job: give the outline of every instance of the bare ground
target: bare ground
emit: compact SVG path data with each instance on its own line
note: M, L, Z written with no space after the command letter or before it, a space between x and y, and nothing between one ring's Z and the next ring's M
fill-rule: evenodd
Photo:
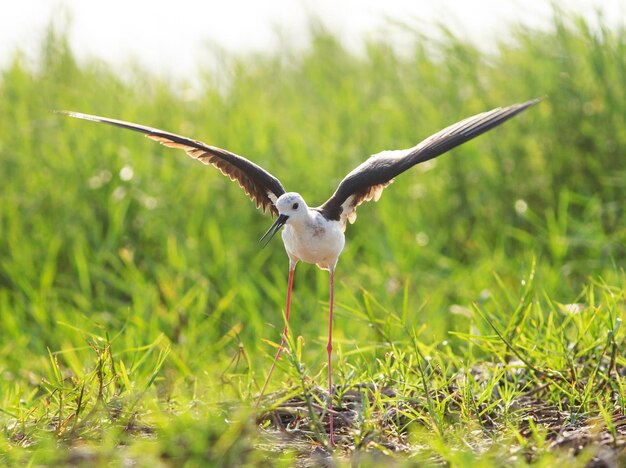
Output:
M496 404L493 410L481 414L480 423L468 430L461 440L465 448L469 446L477 454L496 450L496 459L504 463L522 460L532 462L548 451L575 458L588 467L613 467L626 466L626 413L623 407L609 415L602 416L599 412L577 415L561 402L555 405L540 397L540 388L521 395L505 411ZM384 460L392 465L406 457L426 464L447 465L446 461L426 444L420 443L420 437L412 437L413 426L421 426L422 437L427 424L414 417L418 412L424 415L423 421L428 421L428 411L423 401L411 397L403 398L387 387L381 390L383 405L368 412L364 408L373 407L373 387L365 385L344 391L341 397L341 406L334 408L333 414L337 448L345 457L353 462L365 457L372 462ZM288 450L297 452L300 466L333 466L332 451L327 450L328 418L323 389L317 388L306 398L299 395L281 402L273 409L260 415L257 421L267 437L263 448L278 453ZM458 437L459 418L451 414L450 419ZM407 417L408 413L414 418L410 421Z

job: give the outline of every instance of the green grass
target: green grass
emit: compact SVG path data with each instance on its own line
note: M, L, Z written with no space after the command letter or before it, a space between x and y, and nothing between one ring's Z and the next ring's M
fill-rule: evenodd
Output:
M279 241L259 250L257 240L270 223L248 203L238 187L214 170L130 132L54 115L52 109L69 109L124 119L178 132L249 157L277 175L288 190L297 189L313 205L323 202L345 174L373 152L408 147L452 122L490 108L545 95L543 102L500 128L398 178L379 201L361 206L338 266L335 369L340 443L333 456L342 464L445 462L458 466L567 462L582 466L595 457L619 457L624 463L626 389L625 326L626 196L626 30L598 28L557 11L549 31L519 29L490 56L450 34L438 42L416 35L411 50L398 54L385 42L370 42L362 56L346 51L332 34L312 27L310 45L303 53L287 47L278 54L223 58L220 69L201 73L198 85L157 77L138 66L123 71L96 60L78 61L61 32L49 31L36 64L19 54L0 73L0 400L0 462L4 464L277 465L316 460L326 442L324 402L316 388L325 384L328 274L302 264L296 271L290 352L279 362L263 412L252 406L280 338L288 262ZM294 411L301 428L290 437L278 435L274 423L295 424Z

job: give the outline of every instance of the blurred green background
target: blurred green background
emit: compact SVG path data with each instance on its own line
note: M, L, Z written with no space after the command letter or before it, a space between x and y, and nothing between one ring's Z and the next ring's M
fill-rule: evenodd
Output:
M279 239L262 251L256 241L272 221L255 210L240 188L215 170L131 132L55 115L53 109L74 110L132 121L179 133L246 156L278 176L287 190L299 191L312 206L325 202L343 176L372 153L409 147L447 125L478 112L543 96L544 100L515 119L444 156L401 175L378 202L359 207L357 224L347 227L347 245L337 269L335 334L339 361L373 372L385 338L371 323L372 315L383 324L389 311L403 311L406 326L418 328L420 339L433 345L448 339L454 349L465 346L447 332L468 330L467 311L477 301L497 317L512 314L505 297L519 295L536 260L535 290L556 302L575 303L590 280L622 287L626 239L624 204L626 188L626 30L590 26L582 17L557 16L547 31L519 28L488 55L447 32L441 40L429 40L416 33L411 47L401 53L385 42L369 42L363 55L347 51L332 33L313 25L309 48L267 54L223 57L219 70L207 68L196 84L158 78L139 66L119 70L97 60L77 60L62 31L49 30L36 64L17 53L0 74L0 401L5 416L39 411L50 382L80 381L109 349L128 378L114 397L143 388L157 400L248 400L262 382L281 331L288 262ZM291 330L304 338L303 359L314 375L324 370L328 274L302 263L296 272ZM280 388L290 372L282 363L270 387ZM402 333L388 325L389 336Z

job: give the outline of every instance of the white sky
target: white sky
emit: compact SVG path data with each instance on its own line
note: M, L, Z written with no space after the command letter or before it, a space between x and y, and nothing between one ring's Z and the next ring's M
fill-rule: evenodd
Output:
M97 56L117 65L123 65L131 57L156 71L171 75L194 74L198 61L207 64L211 45L239 52L254 52L279 47L277 30L297 44L305 43L308 17L314 16L323 20L348 46L358 48L362 38L384 34L385 27L397 19L422 32L436 33L436 23L441 23L464 37L487 47L493 38L505 36L512 22L541 27L549 24L552 9L549 0L262 0L115 0L100 1L80 0L6 0L0 11L0 65L5 64L17 48L34 57L48 24L67 25L73 49L81 56ZM558 4L567 11L580 12L593 19L598 8L610 24L624 24L626 4L623 0L559 0ZM401 41L401 35L393 36L393 40Z

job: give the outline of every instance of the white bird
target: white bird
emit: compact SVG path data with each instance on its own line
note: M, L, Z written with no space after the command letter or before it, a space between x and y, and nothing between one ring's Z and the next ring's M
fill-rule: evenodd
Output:
M183 149L189 156L205 164L211 164L232 180L236 180L248 195L263 212L269 211L278 218L260 239L264 248L276 233L284 226L282 237L285 249L289 258L289 273L284 328L280 344L257 401L258 405L264 393L276 364L285 345L291 308L291 296L295 267L299 261L314 264L330 273L329 323L327 350L328 370L329 443L334 446L332 387L332 333L334 294L334 274L338 259L345 245L344 233L347 222L353 223L356 218L356 208L365 201L378 200L384 188L391 184L395 177L417 164L434 158L488 131L540 101L536 99L526 102L492 110L475 115L452 125L427 138L415 146L406 150L386 151L373 155L347 175L340 183L333 195L324 204L313 208L308 206L300 194L293 192L286 192L279 180L267 171L245 158L223 149L207 145L202 142L154 128L114 119L70 111L57 111L67 116L109 124L143 133L148 137L168 147Z

